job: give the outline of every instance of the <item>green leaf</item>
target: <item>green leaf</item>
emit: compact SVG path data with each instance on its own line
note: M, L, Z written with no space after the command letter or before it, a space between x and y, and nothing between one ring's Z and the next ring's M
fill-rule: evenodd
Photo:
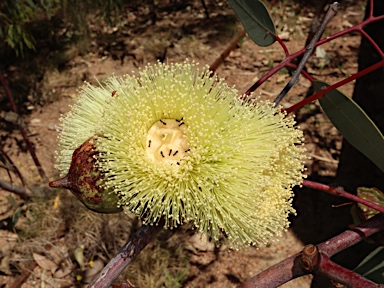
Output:
M250 37L257 45L262 46L268 46L273 44L276 40L274 35L276 35L275 26L265 6L261 1L257 0L228 0L231 6L240 19L246 31Z
M382 207L384 207L384 193L382 192L378 189L374 187L370 188L364 187L358 187L357 190L357 196L372 203L376 204ZM369 219L379 213L377 210L360 203L357 203L358 208L359 210L362 214L365 220Z
M319 100L321 106L327 116L348 142L362 153L376 165L380 169L384 172L384 139L383 135L378 128L370 118L353 100L337 90L332 90ZM318 89L324 86L329 86L328 84L320 81L314 81L315 87Z
M354 271L359 274L375 282L376 283L384 283L384 247L379 247L369 254L358 266Z

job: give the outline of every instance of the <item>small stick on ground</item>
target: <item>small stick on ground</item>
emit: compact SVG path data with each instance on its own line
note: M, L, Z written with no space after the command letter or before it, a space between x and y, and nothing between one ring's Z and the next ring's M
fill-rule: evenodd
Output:
M4 189L5 190L16 194L23 198L29 198L33 196L33 194L31 190L30 190L26 187L19 186L10 184L10 183L0 179L0 188Z
M44 182L48 182L48 179L42 166L39 161L34 149L31 143L28 138L27 133L24 127L23 122L21 122L18 126L21 134L26 145L36 166L40 176ZM13 97L6 80L3 74L1 72L0 75L0 81L4 87L7 96L11 105L13 112L17 113L17 108L15 103ZM22 121L21 118L20 121Z

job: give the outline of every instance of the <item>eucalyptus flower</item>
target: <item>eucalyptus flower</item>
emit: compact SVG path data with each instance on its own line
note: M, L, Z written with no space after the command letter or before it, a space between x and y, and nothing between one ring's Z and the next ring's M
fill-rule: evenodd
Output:
M301 183L304 169L304 149L302 145L302 132L296 128L293 118L287 116L270 102L257 99L244 102L239 99L237 91L229 87L206 69L200 70L197 64L186 62L182 64L156 64L145 68L138 76L111 77L99 88L88 84L81 90L79 98L68 115L63 118L57 158L58 168L64 176L77 158L71 154L79 147L91 139L94 163L101 176L95 182L100 191L117 195L116 205L141 217L145 224L154 225L164 223L164 228L175 228L185 223L191 223L199 233L206 233L217 245L222 239L231 247L237 248L252 245L260 247L275 239L289 226L288 215L296 212L292 207L292 187Z

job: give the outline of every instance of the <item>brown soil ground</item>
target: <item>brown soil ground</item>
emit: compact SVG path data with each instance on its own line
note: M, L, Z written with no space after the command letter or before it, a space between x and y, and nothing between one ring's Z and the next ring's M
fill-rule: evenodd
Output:
M177 2L158 4L154 13L148 5L125 8L123 18L112 28L91 18L87 20L90 31L89 37L66 51L66 61L57 69L44 71L42 79L38 82L19 106L25 112L21 116L40 161L50 181L58 177L58 173L54 168L57 131L60 115L69 111L77 92L77 88L84 80L94 83L111 75L131 74L148 63L152 63L163 57L169 62L180 62L187 58L206 66L212 64L242 29L229 6L222 1L207 1L209 16L208 20L200 1L189 1L187 5ZM137 227L137 222L124 215L101 215L86 211L68 191L52 190L42 181L15 125L2 117L1 145L17 166L31 188L43 196L27 200L0 189L0 258L0 287L85 287L85 283L114 255ZM214 249L209 245L202 245L185 228L175 233L165 232L140 255L125 272L122 279L128 279L137 287L235 287L268 267L301 250L309 238L304 239L300 236L307 227L297 225L288 230L280 241L260 249L250 248L244 251L229 251L225 249ZM307 161L307 174L313 177L335 177L341 145L341 137L336 129L322 113L318 103L313 103L302 109L296 116L305 135L306 147L311 159ZM219 68L216 73L238 89L240 93L245 92L253 83L284 58L282 48L276 43L269 47L259 47L249 40L244 40L229 56ZM328 58L312 57L307 65L307 69L315 78L329 83L333 83L357 71L357 52L360 40L360 35L348 35L323 46ZM271 14L290 52L295 52L303 47L316 9L310 3L287 1L269 2ZM330 35L362 20L363 16L363 2L353 3L347 2L328 26L324 36ZM267 99L274 99L291 77L285 69L267 81L257 92ZM305 97L311 82L302 78L284 101L284 105L290 105ZM305 276L287 283L281 287L310 287L311 276ZM22 74L22 64L7 65L7 75L10 80ZM352 95L353 87L353 83L340 88L345 94ZM9 180L6 170L0 169L0 179ZM8 115L9 107L6 103L1 109L2 115ZM298 210L298 219L293 218L293 223L300 223L303 212ZM13 184L20 184L16 176L12 174ZM0 99L4 100L4 91L0 88ZM297 194L306 192L298 189Z

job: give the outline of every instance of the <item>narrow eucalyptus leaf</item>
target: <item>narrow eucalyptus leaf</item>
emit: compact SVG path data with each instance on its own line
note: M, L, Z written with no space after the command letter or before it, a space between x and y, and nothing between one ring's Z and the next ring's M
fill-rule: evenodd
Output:
M380 169L384 172L384 138L382 133L370 118L353 100L337 90L333 90L325 95L323 98L319 99L320 105L329 119L345 138L348 142L362 153L369 159ZM320 81L314 81L315 87L319 88L330 85Z
M267 9L264 4L260 1L256 0L228 0L231 6L239 18L243 25L246 31L250 37L257 45L262 46L268 46L273 44L276 40L274 35L276 35L275 26L269 14Z

